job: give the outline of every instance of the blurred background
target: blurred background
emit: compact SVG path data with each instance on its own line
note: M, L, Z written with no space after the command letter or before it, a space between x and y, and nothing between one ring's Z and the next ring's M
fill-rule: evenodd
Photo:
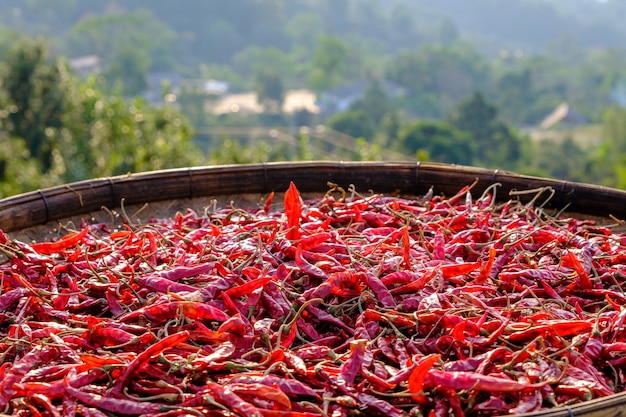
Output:
M182 166L300 160L384 160L435 161L509 170L521 173L626 188L626 1L615 0L187 0L178 2L171 0L0 0L0 197L84 179Z

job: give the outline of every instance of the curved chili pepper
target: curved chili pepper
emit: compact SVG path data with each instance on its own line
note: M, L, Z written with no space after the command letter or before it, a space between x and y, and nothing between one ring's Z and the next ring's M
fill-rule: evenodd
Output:
M256 397L271 402L277 410L291 410L292 406L291 401L287 395L282 391L274 387L258 383L229 383L227 386L232 392L240 396L247 397Z
M89 393L77 388L75 388L66 383L65 388L66 393L84 404L88 406L94 407L120 415L150 415L164 410L164 405L152 402L141 402L120 398L108 398L97 394Z
M253 279L241 285L229 288L225 292L229 297L234 298L240 297L244 295L247 295L259 288L264 286L274 278L269 276L267 277L261 277Z
M287 395L293 398L298 398L302 396L314 398L320 398L319 394L309 386L298 380L294 379L279 377L275 375L265 375L246 374L234 376L231 380L231 382L244 383L244 384L257 383L278 388Z
M118 320L125 322L136 319L142 316L153 322L160 323L168 320L175 316L178 312L191 319L200 320L225 321L230 317L224 312L208 304L191 301L174 301L161 304L155 304L141 308L121 316Z
M471 372L465 372L461 371L455 372L450 372L431 369L425 374L422 387L429 388L436 386L441 386L451 388L458 390L468 390L472 389L489 392L517 392L537 390L551 382L548 380L538 383L522 383L514 380Z
M420 395L423 391L427 375L436 362L440 361L441 355L437 354L432 354L420 359L420 360L413 369L408 379L408 386L414 400L419 403L423 401L423 399Z
M253 417L262 417L262 415L258 408L250 403L245 401L231 390L229 386L223 386L211 381L206 381L204 389L196 394L197 396L202 398L204 395L209 394L218 402L223 404L239 415Z
M85 227L79 232L75 232L71 234L65 236L55 242L50 242L34 243L29 246L39 254L52 254L57 253L75 246L86 236L89 231L89 227Z
M142 352L138 354L136 358L129 363L124 371L116 381L109 391L110 395L120 397L123 389L127 385L130 378L143 364L162 352L167 349L175 346L187 340L190 335L188 331L183 331L167 336L150 346Z
M507 336L507 340L513 343L517 343L529 341L539 336L557 335L563 337L589 332L593 328L592 324L587 321L576 320L571 320L569 321L560 321L548 323L530 327L525 330L515 332Z
M44 353L44 349L40 347L27 352L22 358L15 361L13 365L5 374L0 383L0 408L4 408L12 397L16 392L16 384L20 382L27 372L37 365Z

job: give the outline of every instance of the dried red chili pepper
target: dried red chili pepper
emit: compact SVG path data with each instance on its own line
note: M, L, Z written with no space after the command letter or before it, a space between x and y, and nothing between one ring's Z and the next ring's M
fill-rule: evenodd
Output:
M57 253L75 246L86 236L89 231L89 227L85 227L79 232L75 232L71 234L65 236L55 242L50 242L34 243L29 246L38 253L43 254L52 254Z
M297 240L300 236L300 220L302 213L302 205L300 195L294 183L292 181L284 196L284 207L287 220L288 232L286 238L292 240Z
M0 353L6 362L0 366L0 398L13 414L55 415L55 411L86 415L133 413L151 410L158 415L221 414L225 408L240 414L306 416L324 411L347 416L354 407L370 414L400 416L415 399L420 414L476 413L485 416L541 409L558 402L573 403L625 389L626 313L622 308L626 239L588 221L554 218L542 222L542 211L513 201L497 207L490 192L474 201L467 186L451 198L431 194L419 201L379 195L334 197L332 193L314 201L304 201L293 183L283 199L284 210L272 210L271 194L261 209L213 208L200 215L190 210L168 219L152 219L145 225L109 231L108 225L81 225L81 230L57 241L25 245L0 234L7 260L0 264L3 291L0 295ZM38 368L24 371L35 355ZM52 339L52 344L36 355L37 350ZM209 373L215 381L202 386ZM407 387L414 398L401 396ZM109 399L124 401L116 407ZM310 404L297 402L302 395Z
M157 354L161 353L165 350L185 341L189 338L189 332L185 331L181 331L181 332L169 335L148 347L148 348L139 354L127 365L125 370L115 382L109 391L111 395L121 397L122 391L127 384L130 376L146 362L153 358Z

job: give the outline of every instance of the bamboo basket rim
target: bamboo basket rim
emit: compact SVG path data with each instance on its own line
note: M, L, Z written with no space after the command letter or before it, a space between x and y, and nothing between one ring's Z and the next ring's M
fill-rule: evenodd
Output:
M254 196L265 196L271 192L283 193L292 180L302 194L325 193L328 189L327 183L332 182L346 189L352 185L361 193L371 190L378 193L414 196L422 195L432 188L434 193L448 195L455 193L464 186L473 184L472 192L478 196L494 184L499 184L496 195L499 200L509 200L512 194L525 203L536 197L538 189L546 191L545 207L558 211L565 209L570 213L602 219L626 218L626 191L596 185L516 174L508 171L438 163L414 162L374 162L308 161L304 162L278 162L254 164L201 166L154 171L86 180L11 196L0 200L0 230L19 233L43 227L50 228L61 220L76 217L92 216L94 212L151 204L178 202L176 209L189 206L193 201L201 201L203 205L211 198L221 197L222 201L245 196L248 204L254 201ZM516 417L581 417L620 416L626 412L626 391L611 396L577 404L570 407L560 407L544 411L516 415Z
M272 191L281 192L287 189L292 180L302 193L326 192L328 181L346 188L352 184L360 193L370 190L384 194L413 195L425 194L432 186L435 193L446 194L456 193L463 186L473 184L472 192L479 195L492 185L498 183L497 197L501 200L510 199L511 192L521 192L516 198L529 202L536 194L522 194L530 190L547 189L552 195L545 202L545 207L602 218L615 217L619 219L626 217L626 191L590 184L516 174L512 172L450 164L415 162L378 162L311 161L307 162L279 162L255 164L202 166L153 171L86 180L20 194L0 200L0 229L6 232L16 231L74 216L87 214L97 211L141 204L175 200L191 200L204 197L233 196L244 194L267 194Z

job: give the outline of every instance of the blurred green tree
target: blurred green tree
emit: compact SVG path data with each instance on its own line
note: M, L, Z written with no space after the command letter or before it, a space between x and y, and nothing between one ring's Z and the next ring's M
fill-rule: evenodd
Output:
M83 82L75 78L60 61L49 61L45 41L25 38L13 47L5 66L1 67L3 83L0 90L0 193L13 193L90 178L191 165L200 163L199 153L191 143L192 129L188 122L177 109L171 106L152 107L140 99L127 100L119 92L105 93L108 89L94 76Z
M405 125L400 129L399 139L405 153L411 155L426 155L428 159L437 162L452 163L466 165L472 165L475 159L476 151L471 135L456 128L448 123L440 121L420 121Z
M66 108L65 86L63 81L65 70L60 61L56 60L50 63L47 49L44 39L22 38L8 51L6 65L4 70L2 87L6 93L6 101L4 110L8 115L3 120L3 128L13 137L22 138L25 142L27 151L40 165L44 172L50 169L52 162L52 149L54 145L50 140L50 131L62 127L62 116Z
M602 139L594 154L590 158L589 170L595 183L626 189L626 109L617 107L612 107L605 112L602 128Z
M350 110L361 110L366 113L376 127L380 126L385 115L394 111L394 104L385 92L379 80L373 79L365 90L363 97L351 104Z
M480 92L476 92L468 99L460 103L454 112L449 115L447 121L458 129L469 133L473 142L476 146L477 155L476 162L485 165L497 168L514 167L521 157L521 139L513 129L498 119L498 110L496 106L486 100Z
M318 92L340 85L344 80L344 75L347 69L348 48L342 40L335 36L325 35L320 38L311 60L311 66L309 82L312 88Z
M146 85L146 77L149 71L166 71L177 67L176 59L178 38L176 33L160 20L150 11L143 9L130 12L119 12L87 16L72 27L68 41L71 55L87 55L96 54L103 62L104 75L112 86L116 80L124 83L125 94L131 96L143 90Z
M257 102L263 107L265 112L270 113L281 113L285 95L282 77L277 71L268 69L259 71L256 76L255 90L257 94Z
M401 52L392 59L387 66L386 73L387 78L407 90L407 103L412 105L411 109L413 113L422 116L426 115L439 118L452 109L457 102L470 95L474 90L484 88L489 82L489 66L486 60L476 49L473 45L465 42L458 42L450 45L429 45L413 50Z
M371 142L376 133L376 129L369 116L364 110L350 110L345 112L337 113L328 120L328 126L337 131L356 138L363 138Z

